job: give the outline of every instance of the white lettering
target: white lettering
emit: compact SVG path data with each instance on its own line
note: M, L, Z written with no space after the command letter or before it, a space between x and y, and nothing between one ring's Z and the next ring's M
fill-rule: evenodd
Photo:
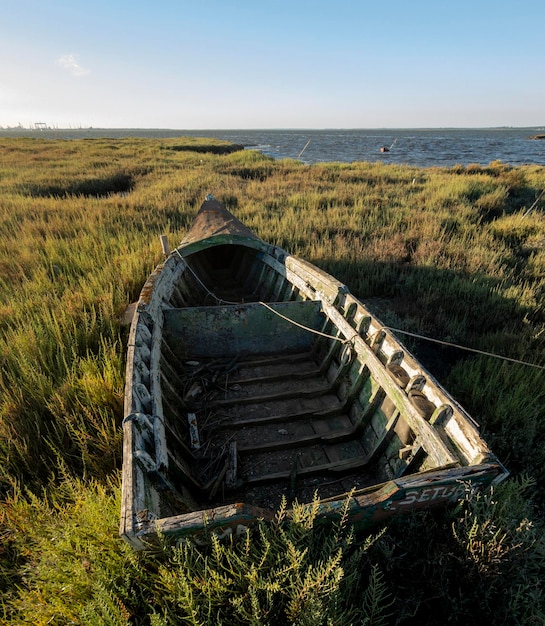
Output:
M427 501L432 499L433 498L428 495L432 490L430 489L425 489L421 491L418 501L421 502Z
M418 502L424 502L445 499L456 499L462 495L465 489L463 485L451 485L449 486L442 485L434 487L429 487L421 489L407 491L403 499L396 502L395 505L408 506ZM391 507L393 502L390 501L383 507L387 509Z
M444 497L445 487L444 487L440 486L442 487L437 487L435 488L431 499L433 499L432 500L440 497ZM441 496L438 494L442 494L440 493L443 492L443 495Z
M405 499L398 502L400 503L397 504L404 505L408 505L412 504L417 501L418 495L418 491L408 491L406 494Z

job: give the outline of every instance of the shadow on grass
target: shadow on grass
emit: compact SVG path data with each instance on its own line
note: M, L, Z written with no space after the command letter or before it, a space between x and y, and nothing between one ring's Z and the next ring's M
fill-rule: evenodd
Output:
M521 350L525 351L534 327L545 322L543 311L520 305L514 298L502 296L500 280L484 275L466 274L449 270L395 263L379 263L361 259L351 261L319 258L311 261L346 284L352 293L357 297L387 326L422 335L430 338L490 352L512 358L521 358ZM399 338L422 362L427 369L441 380L445 379L454 365L472 353L465 350L445 346L400 334Z
M210 144L180 144L176 145L166 146L165 149L177 152L195 152L203 154L211 154L224 155L243 150L245 146L237 144L220 145Z
M113 194L129 193L134 187L134 180L131 174L118 173L107 177L75 181L71 184L67 185L28 184L24 186L23 193L32 197L44 197L67 198L80 195L86 197L94 197L98 198L107 197Z

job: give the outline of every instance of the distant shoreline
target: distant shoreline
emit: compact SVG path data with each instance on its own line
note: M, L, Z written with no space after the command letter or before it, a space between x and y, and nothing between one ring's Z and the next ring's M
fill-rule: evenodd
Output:
M174 143L183 138L212 139L230 143L260 152L276 160L287 159L298 159L306 164L334 162L383 162L412 165L419 167L466 165L475 164L485 166L496 160L514 166L531 164L545 166L545 154L542 141L530 140L534 137L545 135L545 127L533 127L515 128L511 127L469 128L363 129L269 129L236 130L204 129L145 129L127 128L123 129L82 127L67 129L43 127L28 129L20 128L0 129L0 137L4 140L20 138L30 141L101 140L120 141L132 138Z
M536 126L493 126L489 127L467 126L409 127L357 127L351 128L337 127L323 128L301 127L241 128L214 128L188 129L140 127L80 127L76 128L64 127L43 127L35 128L0 126L0 133L24 133L41 134L47 132L130 132L161 133L184 133L241 132L359 132L367 131L376 132L389 132L402 131L406 132L455 131L545 131L545 124ZM529 137L541 139L545 138L545 134L540 134Z

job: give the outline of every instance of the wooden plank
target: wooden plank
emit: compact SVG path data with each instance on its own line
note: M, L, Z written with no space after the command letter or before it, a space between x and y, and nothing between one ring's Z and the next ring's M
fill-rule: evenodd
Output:
M302 389L251 396L243 397L235 397L231 398L214 400L211 404L217 407L234 405L241 404L239 405L254 403L266 403L270 401L291 399L300 398L310 398L319 397L326 394L331 391L331 385L325 381L323 385L317 388L311 389Z
M262 452L288 449L322 443L336 443L352 439L356 430L352 427L336 431L325 433L316 433L292 439L283 439L275 441L263 442L245 446L239 446L238 449L241 454L248 454Z
M337 340L336 338L340 337L340 330L336 329L331 335L333 339L325 339L331 343L326 354L323 358L320 364L320 372L326 372L331 364L334 358L336 353L340 351L342 347L342 342Z
M400 465L396 473L396 479L408 474L413 473L413 467L417 467L426 455L425 450L416 440L411 447L410 454L406 457L401 459Z
M314 335L298 325L317 330L321 324L320 304L315 301L274 303L270 305L271 310L258 303L201 307L186 309L169 309L164 311L164 337L169 345L183 345L192 358L204 358L225 357L246 354L269 354L281 352L300 352L309 350L314 340Z
M390 418L382 433L377 440L373 448L367 454L368 463L373 463L386 449L391 439L394 435L396 425L400 417L400 413L396 411Z
M197 480L189 470L185 463L184 463L176 456L170 453L169 460L173 462L174 468L171 464L171 471L178 470L179 478L186 486L195 489L200 493L205 489L201 482Z
M273 363L282 363L291 364L309 361L312 360L313 351L309 351L290 353L278 353L266 355L241 355L236 362L238 367L262 366L266 366Z
M394 430L400 414L397 411L390 419L387 426L382 434L378 439L373 449L366 454L359 457L347 459L342 459L316 465L297 468L297 477L331 473L341 473L350 472L364 467L375 462L378 457L383 453L387 446L389 441L394 434ZM244 479L244 484L258 484L290 479L292 475L292 471L282 471ZM327 455L327 446L324 449Z
M340 414L342 410L342 406L339 402L336 407L318 410L314 409L305 409L298 412L292 412L276 413L271 415L248 418L238 419L230 421L226 421L222 426L230 428L240 428L248 426L263 425L274 423L294 421L312 417L316 417L326 419L331 416Z
M241 376L240 374L229 377L229 385L238 384L244 385L259 382L279 382L285 380L305 380L317 377L320 373L320 370L312 364L312 366L307 368L302 368L301 364L297 367L293 368L289 368L284 364L281 371L276 372L266 373L265 368L261 369L262 373L257 372L252 375L249 373L245 376Z
M229 445L228 470L226 476L226 487L229 489L234 489L237 485L238 463L238 457L237 442L232 440Z
M352 338L360 359L369 367L373 379L383 388L387 390L387 394L415 432L420 438L424 447L437 467L453 463L460 462L447 447L435 429L425 420L421 417L413 406L404 390L400 389L387 372L383 364L360 336ZM341 329L344 337L352 337L353 329L340 313L333 307L323 300L322 305L326 313L337 325Z
M275 281L278 274L276 272L273 268L269 266L269 268L264 277L261 288L260 293L260 300L267 301L271 299L270 297L272 293Z
M162 384L165 388L165 392L171 396L175 400L177 404L176 405L179 411L183 410L186 404L178 392L178 389L172 385L168 377L163 373L161 379Z
M276 278L275 284L273 290L270 300L273 302L281 300L280 295L284 288L287 281L286 280L285 276L280 273L277 273Z
M197 457L195 455L193 451L188 448L187 444L180 435L169 419L166 424L165 428L168 433L169 440L173 438L176 441L170 441L169 452L171 456L180 456L184 463L195 461ZM174 454L174 451L181 454Z
M335 462L325 463L313 466L308 466L301 468L298 467L296 473L297 478L333 473L334 474L345 473L349 473L362 468L369 464L369 459L365 457L345 459ZM271 473L244 479L244 485L251 485L274 482L291 479L293 474L293 469L291 470Z

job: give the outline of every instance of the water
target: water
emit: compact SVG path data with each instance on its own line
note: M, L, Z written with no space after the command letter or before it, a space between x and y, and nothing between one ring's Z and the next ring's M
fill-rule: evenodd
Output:
M276 158L297 158L302 151L301 160L308 163L336 161L348 162L359 161L378 161L392 163L401 163L425 167L475 163L485 165L497 160L514 165L529 164L545 165L545 140L530 140L530 136L545 132L541 129L487 129L425 130L390 129L386 130L242 131L217 131L209 135L250 146ZM383 147L389 148L389 152L380 152Z
M329 162L378 161L388 163L400 163L423 167L477 164L487 165L492 161L501 161L512 165L531 164L545 165L545 140L531 140L532 135L545 134L545 128L500 128L496 129L385 129L377 130L362 129L346 130L190 130L134 129L88 129L66 130L0 130L0 137L17 135L50 138L94 138L150 137L161 138L185 136L212 137L240 144L275 158L299 158L306 163ZM383 147L389 148L389 152L380 152Z

